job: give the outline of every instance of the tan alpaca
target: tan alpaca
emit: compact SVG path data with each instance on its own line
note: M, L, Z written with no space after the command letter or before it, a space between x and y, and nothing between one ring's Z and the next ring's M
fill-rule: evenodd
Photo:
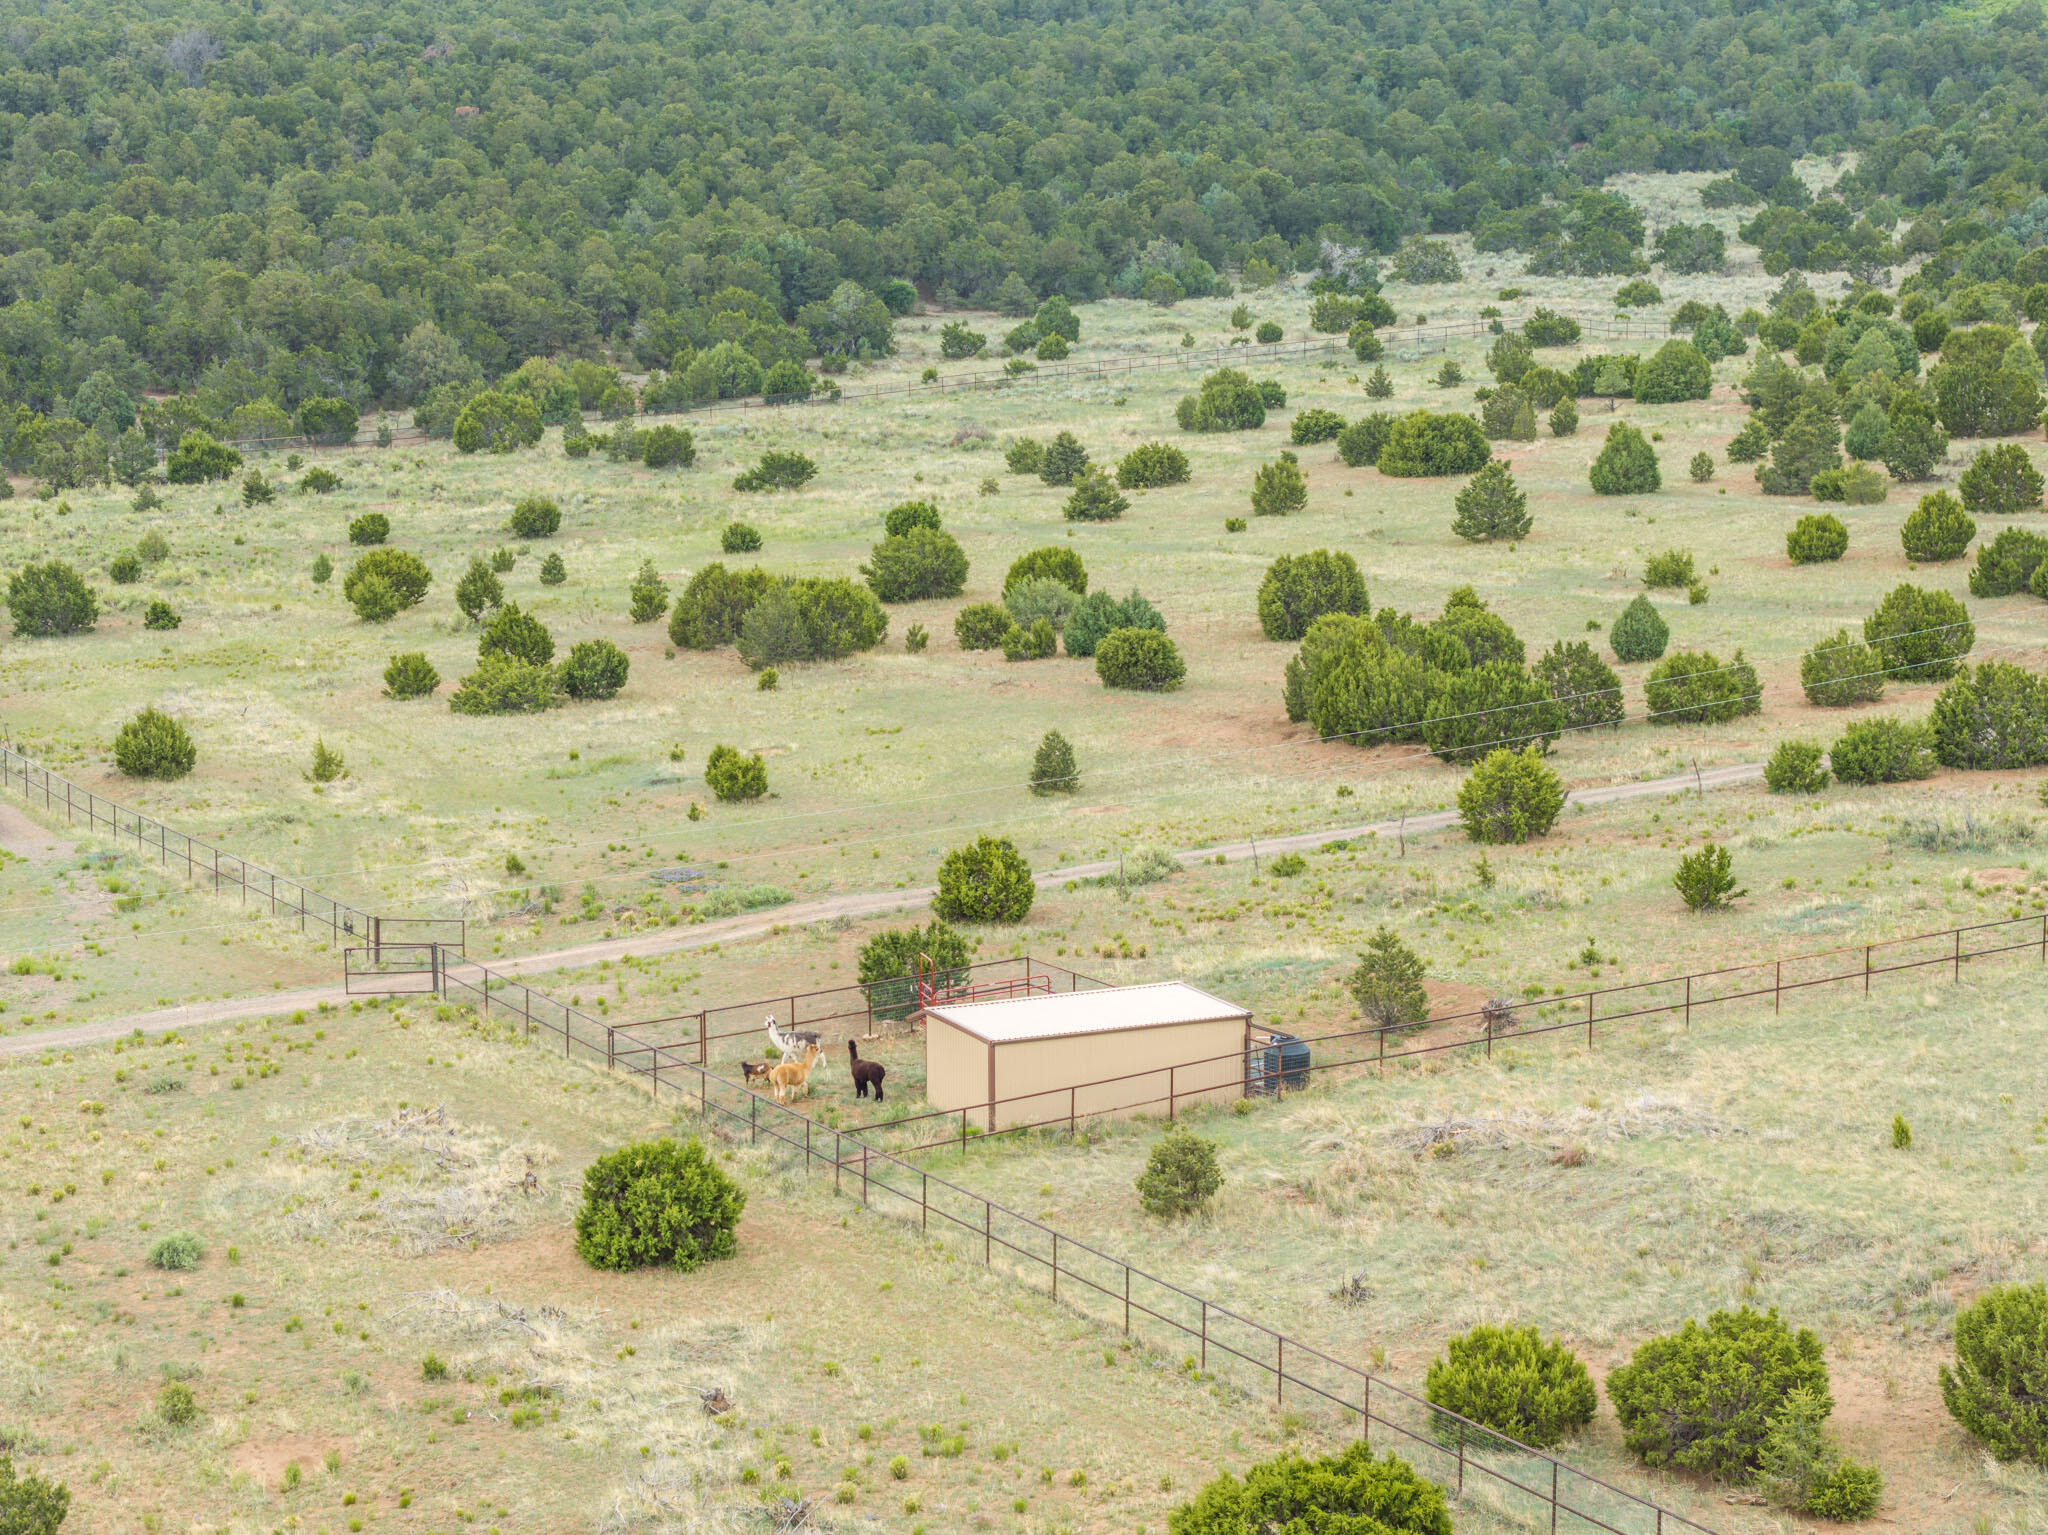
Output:
M793 1096L808 1096L808 1077L813 1066L822 1054L822 1045L814 1044L809 1046L802 1058L797 1060L786 1060L771 1069L768 1075L776 1100L782 1102Z

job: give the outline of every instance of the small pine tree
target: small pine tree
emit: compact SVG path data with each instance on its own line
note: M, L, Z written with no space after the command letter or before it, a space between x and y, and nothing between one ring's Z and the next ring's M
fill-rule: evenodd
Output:
M1465 376L1461 367L1456 361L1447 359L1441 366L1436 375L1434 380L1438 387L1447 389L1456 387L1463 382Z
M1307 487L1296 460L1291 453L1283 453L1279 460L1261 467L1256 473L1250 499L1254 513L1260 516L1283 516L1303 508L1307 499Z
M472 557L466 572L455 587L454 598L459 610L472 622L476 622L486 610L500 608L504 599L502 584L488 563L481 558Z
M1057 793L1074 793L1080 786L1075 754L1071 744L1057 729L1047 731L1039 744L1032 764L1029 786L1033 793L1042 796Z
M1674 885L1689 910L1697 912L1720 908L1747 894L1746 890L1739 888L1732 870L1732 859L1726 847L1711 842L1682 857L1673 878Z
M1628 605L1610 628L1609 637L1616 659L1626 663L1654 660L1662 657L1669 640L1669 627L1648 597L1639 595Z
M324 585L331 579L333 572L333 562L327 554L322 553L316 556L311 568L311 578L316 585Z
M1169 1220L1208 1208L1223 1184L1215 1143L1177 1126L1155 1143L1145 1170L1134 1183L1147 1213Z
M1575 435L1579 424L1579 414L1575 401L1568 396L1559 400L1549 415L1549 426L1553 436L1560 438Z
M1075 479L1072 491L1063 509L1063 515L1067 521L1101 522L1119 519L1131 506L1129 499L1120 493L1109 476L1098 467L1090 466Z
M1365 385L1365 392L1368 397L1376 400L1390 398L1394 392L1394 386L1384 366L1376 366Z
M1493 458L1455 496L1456 515L1452 532L1469 541L1518 540L1528 535L1534 520L1526 509L1527 495L1519 490L1506 462Z
M669 605L669 589L658 573L653 561L649 559L643 561L629 587L629 615L633 623L651 622L665 616Z
M541 563L538 574L541 584L545 586L553 586L565 583L567 579L566 566L559 553L550 552Z
M1382 924L1369 939L1346 983L1363 1014L1382 1027L1396 1027L1421 1022L1428 1017L1430 1006L1424 981L1428 972L1425 962L1389 927Z
M1618 423L1610 428L1601 452L1591 467L1589 478L1592 490L1601 495L1647 494L1661 489L1661 475L1654 451L1641 432L1625 423Z
M1714 478L1715 464L1712 454L1702 451L1693 455L1688 466L1691 479L1696 483L1708 483Z
M1048 485L1064 486L1073 485L1088 467L1090 461L1088 454L1071 432L1063 431L1044 447L1038 470L1041 480Z
M1908 1123L1902 1113L1895 1113L1891 1129L1891 1138L1894 1149L1901 1150L1910 1149L1912 1142L1912 1132Z
M309 781L321 784L332 782L348 775L343 755L339 752L326 747L323 739L316 737L316 744L311 764L306 775Z

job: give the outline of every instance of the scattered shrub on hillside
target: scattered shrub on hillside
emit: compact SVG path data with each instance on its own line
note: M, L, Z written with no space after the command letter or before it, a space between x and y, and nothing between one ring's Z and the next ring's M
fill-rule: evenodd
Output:
M1002 648L1006 662L1015 662L1048 659L1056 654L1058 643L1058 632L1048 618L1040 617L1026 625L1012 624L1003 635Z
M1902 583L1883 599L1864 624L1864 639L1879 651L1887 676L1902 680L1942 681L1953 675L1974 645L1975 630L1962 603L1945 593Z
M561 523L561 514L555 502L547 497L531 496L522 499L514 507L508 521L508 530L516 536L525 539L534 539L552 536L558 531Z
M1007 923L1022 921L1028 914L1036 894L1029 867L1009 837L995 838L981 835L971 844L952 850L940 865L932 910L946 921Z
M1604 445L1589 472L1591 488L1601 495L1647 494L1661 489L1661 476L1654 451L1641 432L1624 422L1610 426Z
M1431 753L1447 762L1469 762L1497 747L1534 746L1546 751L1561 730L1562 716L1547 687L1516 661L1503 660L1477 663L1442 677L1432 692L1420 732Z
M180 615L168 602L161 599L153 599L145 610L144 627L149 630L162 631L174 630L180 627L182 620Z
M1257 611L1267 639L1299 642L1314 620L1327 613L1365 614L1370 609L1366 584L1351 554L1318 549L1307 554L1279 556L1268 569L1257 594Z
M1559 400L1549 415L1548 424L1553 436L1559 438L1575 435L1579 425L1580 417L1575 401L1570 396Z
M116 765L124 775L136 778L174 780L190 774L196 762L196 748L186 728L180 722L150 706L127 721L116 734L113 749Z
M1338 434L1335 440L1339 459L1349 467L1375 466L1396 418L1388 412L1374 412L1347 425Z
M1809 488L1814 499L1819 502L1864 505L1880 504L1887 499L1888 487L1885 477L1866 464L1851 464L1842 467L1818 470L1812 477Z
M1185 677L1185 665L1174 643L1165 633L1149 628L1113 629L1098 642L1095 655L1097 673L1106 688L1148 691L1170 691L1179 688Z
M1037 475L1043 466L1045 450L1044 445L1036 439L1025 437L1013 440L1005 449L1005 465L1010 472L1016 474Z
M1731 663L1723 664L1711 653L1678 651L1657 662L1645 679L1646 700L1651 723L1718 723L1761 711L1761 688L1757 675L1738 648Z
M1979 515L2007 516L2041 507L2043 496L2043 477L2033 466L2028 450L2019 443L2002 443L1979 454L1961 476L1958 485L1962 506Z
M1562 809L1566 795L1560 777L1542 761L1541 747L1532 745L1521 750L1495 749L1476 764L1461 785L1457 800L1461 820L1471 841L1484 844L1522 843L1545 835ZM1459 1408L1467 1417L1477 1415Z
M1284 516L1303 509L1307 500L1307 487L1296 460L1291 453L1285 453L1277 461L1261 466L1255 473L1250 499L1254 514L1260 516Z
M391 531L390 519L384 513L371 511L358 516L347 524L347 538L351 544L359 546L373 546L385 543Z
M478 621L484 610L498 608L504 600L502 583L486 561L479 557L472 557L467 570L455 587L454 600L458 609L472 622Z
M1068 545L1044 546L1028 552L1012 563L1005 576L1004 589L1006 594L1020 583L1037 578L1049 578L1060 582L1080 595L1088 591L1088 576L1080 556Z
M1901 542L1908 560L1925 563L1938 563L1960 558L1975 537L1976 524L1956 498L1945 491L1938 491L1922 498L1914 511L1908 515L1901 528Z
M1250 1467L1242 1482L1227 1471L1203 1487L1194 1499L1173 1510L1167 1519L1170 1535L1264 1535L1268 1532L1327 1531L1331 1535L1451 1535L1453 1527L1444 1492L1391 1453L1377 1461L1368 1445L1359 1441L1340 1453L1311 1460L1292 1452Z
M1551 1447L1592 1421L1599 1399L1591 1375L1577 1355L1558 1341L1544 1341L1534 1326L1506 1327L1482 1325L1447 1341L1444 1353L1429 1364L1424 1391L1430 1403L1530 1447Z
M1505 461L1493 458L1467 482L1454 499L1456 514L1452 531L1458 536L1472 542L1516 540L1526 537L1533 526L1533 518L1527 511L1527 495L1519 489Z
M1823 747L1817 742L1800 738L1780 741L1765 765L1764 780L1770 792L1800 794L1817 792L1826 787L1830 776L1824 762Z
M1003 606L1012 623L1027 629L1040 620L1046 621L1056 633L1062 631L1081 600L1071 587L1054 578L1041 576L1020 581L1006 590Z
M931 501L910 501L896 505L884 513L884 536L893 538L904 535L917 528L923 528L935 532L942 530L942 520L937 506Z
M1183 451L1169 444L1156 442L1141 444L1128 452L1117 464L1116 484L1125 490L1154 488L1186 483L1190 477L1189 460Z
M517 603L508 603L501 607L482 628L478 647L480 657L496 654L534 666L544 665L553 659L555 645L552 635L539 619L521 610Z
M2001 1461L2025 1460L2048 1465L2048 1405L2040 1385L2048 1375L2048 1286L2037 1283L1993 1286L1957 1314L1954 1327L1956 1359L1953 1368L1945 1364L1938 1371L1943 1401L1952 1418Z
M721 744L713 747L706 759L704 774L706 784L719 801L741 802L759 798L767 792L768 780L765 759L758 754L749 754L729 745Z
M1216 1143L1179 1126L1169 1129L1151 1149L1145 1170L1134 1182L1145 1212L1164 1219L1173 1219L1207 1209L1224 1182L1218 1163Z
M191 431L185 434L166 460L165 477L169 484L199 484L228 479L244 462L239 453L203 432Z
M1689 910L1697 912L1721 908L1746 895L1746 890L1739 888L1732 870L1732 859L1726 847L1709 842L1693 852L1682 855L1673 877L1673 884Z
M542 712L560 705L564 696L557 669L551 665L522 660L497 651L481 652L476 668L462 680L449 699L450 711L467 716L483 716Z
M1687 589L1698 581L1693 557L1689 551L1670 550L1653 555L1646 561L1642 584L1651 589Z
M1831 513L1803 515L1787 535L1786 545L1788 557L1793 564L1819 563L1839 560L1847 550L1849 539L1847 527Z
M918 967L920 955L933 962L928 973L939 988L946 989L965 982L972 958L966 939L946 921L936 919L922 927L887 929L868 940L859 951L856 971L877 1019L901 1019L916 1010Z
M953 535L920 525L887 537L873 547L869 561L859 568L870 589L884 602L903 602L956 596L964 588L970 561Z
M1027 783L1032 793L1042 796L1057 793L1077 793L1080 783L1075 754L1071 744L1057 729L1047 731L1036 748Z
M1491 448L1478 422L1468 415L1417 411L1398 418L1390 428L1376 464L1382 474L1398 477L1426 477L1476 474L1491 458Z
M560 684L569 697L578 700L603 700L616 696L626 682L629 670L629 657L612 642L604 639L581 641L574 646L560 668Z
M1486 437L1495 440L1533 441L1538 434L1534 408L1528 397L1516 385L1503 383L1489 394L1481 409L1481 426Z
M426 696L437 690L440 680L438 672L427 660L422 651L393 654L383 674L385 696L400 700Z
M1376 1025L1385 1028L1401 1027L1424 1021L1429 1017L1430 1004L1425 983L1428 971L1425 962L1388 926L1381 924L1367 940L1357 966L1349 973L1346 984L1362 1013Z
M1986 770L2025 768L2048 762L2048 681L2008 662L1992 661L1980 664L1972 675L1967 669L1945 687L1936 700L1929 720L1937 760L1944 766L1961 769Z
M1824 1421L1832 1409L1827 1397L1808 1388L1791 1391L1771 1419L1758 1455L1757 1481L1768 1500L1784 1508L1835 1521L1861 1520L1875 1512L1882 1498L1882 1476L1876 1469L1845 1460L1825 1432Z
M1102 591L1090 593L1073 608L1060 632L1063 648L1070 657L1091 657L1095 655L1103 638L1117 629L1153 629L1163 633L1167 628L1164 616L1135 589L1125 599L1117 600Z
M1715 470L1715 463L1712 454L1702 451L1694 454L1689 462L1688 471L1693 482L1702 484L1710 482L1713 478Z
M541 413L533 401L523 394L487 390L472 397L455 416L450 438L460 454L483 452L502 454L540 443L545 429Z
M559 553L551 551L543 559L538 570L538 579L543 586L556 586L565 583L567 579L566 565Z
M1562 729L1572 731L1619 724L1626 713L1620 680L1586 641L1559 641L1532 665L1533 673L1549 690L1558 707Z
M1931 776L1937 764L1931 733L1926 725L1885 717L1854 721L1830 747L1830 764L1834 777L1843 784L1868 785L1921 780Z
M143 573L143 565L138 555L132 551L122 551L108 562L107 571L110 578L117 585L134 584L140 580Z
M681 648L710 649L737 641L746 615L777 583L774 577L757 567L735 572L717 561L701 567L692 577L671 609L668 630L671 640Z
M1860 642L1848 629L1842 629L1807 652L1801 662L1801 684L1808 701L1819 706L1838 707L1876 701L1882 696L1885 683L1884 664L1878 651Z
M577 1254L593 1267L617 1271L656 1266L687 1273L737 1252L736 1229L746 1205L746 1196L693 1135L680 1144L669 1138L634 1144L597 1159L586 1170L575 1226Z
M1840 430L1830 409L1820 406L1802 406L1772 445L1768 459L1758 470L1758 482L1765 495L1801 495L1809 493L1815 475L1843 467L1839 450Z
M204 1256L203 1246L197 1237L187 1232L176 1232L158 1239L149 1250L147 1260L150 1265L161 1270L176 1272L189 1272L197 1269Z
M1071 432L1063 430L1055 436L1043 451L1038 471L1041 482L1053 486L1071 486L1085 473L1090 464L1089 455Z
M1609 631L1610 644L1618 660L1627 663L1656 659L1663 655L1669 639L1668 625L1647 597L1637 595L1614 622Z
M817 464L803 453L786 450L767 450L757 463L734 478L731 485L734 491L748 493L800 488L817 474Z
M963 650L987 650L999 648L1007 630L1014 626L1014 621L1006 608L999 603L984 603L968 606L956 616L954 630L957 642Z
M1298 447L1334 440L1346 425L1344 418L1336 412L1325 409L1311 408L1297 413L1290 425L1290 441Z
M1391 398L1394 392L1394 387L1391 379L1383 366L1376 366L1372 374L1367 378L1364 388L1366 396L1371 399L1380 400ZM1371 357L1361 357L1361 361L1375 360Z
M1707 358L1692 341L1674 339L1667 342L1654 354L1640 363L1634 375L1633 397L1642 404L1665 403L1707 399L1711 391L1711 367Z
M2048 537L2018 528L2002 529L1990 543L1978 545L1976 562L1969 574L1969 588L1971 595L1981 598L2001 596L2028 590L2035 573L2048 558Z
M650 469L691 466L695 463L696 452L692 434L689 430L669 425L659 425L636 435L641 461Z
M1068 521L1102 522L1118 519L1129 509L1131 502L1118 491L1114 481L1098 467L1090 466L1074 480L1071 493L1063 507L1063 516Z
M15 635L22 637L55 637L93 630L99 613L97 597L73 567L58 560L42 564L28 564L13 573L8 580L7 597Z
M721 551L727 554L757 552L762 546L762 535L756 527L743 521L735 521L725 525L721 530L720 541Z

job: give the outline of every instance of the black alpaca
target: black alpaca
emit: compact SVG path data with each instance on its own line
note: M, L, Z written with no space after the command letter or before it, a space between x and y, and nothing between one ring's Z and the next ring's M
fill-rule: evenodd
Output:
M865 1098L871 1086L876 1102L884 1100L883 1084L887 1073L885 1067L872 1061L862 1061L859 1056L856 1042L849 1038L848 1045L851 1061L850 1070L856 1089L856 1098Z

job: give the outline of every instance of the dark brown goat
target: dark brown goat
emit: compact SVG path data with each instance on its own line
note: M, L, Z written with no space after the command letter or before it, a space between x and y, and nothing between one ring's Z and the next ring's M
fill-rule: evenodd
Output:
M865 1098L872 1086L875 1100L880 1103L884 1098L883 1084L886 1076L886 1068L877 1062L860 1060L856 1041L848 1039L851 1075L856 1087L856 1098Z

